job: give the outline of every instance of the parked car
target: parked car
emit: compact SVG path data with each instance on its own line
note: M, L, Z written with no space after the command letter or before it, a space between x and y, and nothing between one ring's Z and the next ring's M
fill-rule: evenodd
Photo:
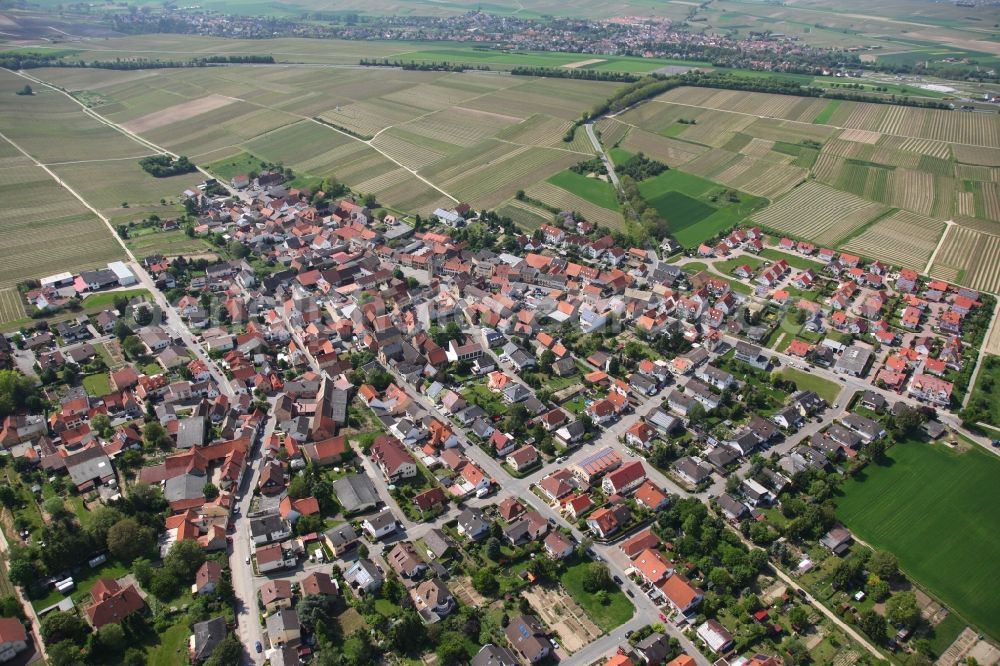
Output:
M255 644L255 650L258 654L262 653L263 649L262 643L260 641L256 641Z
M619 576L615 575L613 577L614 582L620 585L624 584L622 580Z

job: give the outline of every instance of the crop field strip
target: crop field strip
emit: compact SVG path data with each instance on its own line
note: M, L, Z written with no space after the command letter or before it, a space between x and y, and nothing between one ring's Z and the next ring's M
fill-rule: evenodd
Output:
M848 130L863 130L910 139L965 144L976 147L1000 148L1000 123L994 114L957 113L941 110L855 102L842 102L826 124ZM781 95L700 89L693 93L690 88L681 87L667 92L655 99L660 102L687 105L691 107L727 111L754 117L767 116L802 122L794 114L803 98Z
M702 146L665 137L634 126L626 135L621 147L633 153L641 152L652 158L663 162L671 167L678 167L706 152L707 148Z
M519 225L529 230L533 230L552 221L552 214L545 210L535 207L528 203L515 199L511 199L500 206L497 210L498 215L509 217Z
M892 264L914 269L923 272L945 228L945 222L906 211L901 210L877 221L858 235L848 240L841 248L866 257L877 257Z
M930 270L931 275L945 279L954 276L955 281L973 288L994 293L1000 292L1000 234L988 233L967 226L955 225L950 228Z
M27 316L20 292L15 287L0 288L0 323L12 322Z
M814 181L810 181L798 187L764 210L753 216L753 221L774 230L807 239L825 245L835 246L838 241L876 218L887 210L884 206L868 201L851 193L840 191Z
M623 222L621 215L590 202L564 189L546 182L540 182L526 189L526 195L547 204L569 210L580 212L587 220L613 228L622 228Z

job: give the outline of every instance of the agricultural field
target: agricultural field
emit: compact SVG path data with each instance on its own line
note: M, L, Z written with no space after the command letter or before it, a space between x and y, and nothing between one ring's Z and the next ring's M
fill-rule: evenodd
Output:
M597 205L562 188L547 182L540 182L526 189L526 195L547 205L581 213L588 220L612 228L622 228L624 223L622 216L618 213Z
M617 195L613 186L608 181L582 175L570 170L565 170L549 178L547 182L562 188L590 202L613 211L618 211Z
M837 190L812 180L800 186L763 211L753 216L754 222L777 232L803 238L825 245L836 245L838 241L878 218L887 211L885 207L844 191Z
M954 450L944 445L910 441L895 445L888 453L886 463L870 465L842 486L842 495L837 500L837 515L849 528L874 547L887 549L898 556L901 568L963 618L994 636L1000 635L1000 600L995 573L995 563L1000 557L1000 515L991 509L1000 499L1000 486L994 481L1000 473L1000 460L965 440ZM964 547L954 548L955 543L962 543Z
M963 226L945 239L933 267L937 276L988 290L997 289L992 279L995 257L991 236L1000 236L1000 119L994 115L712 89L677 88L623 113L601 125L615 141L604 144L631 152L641 151L679 169L772 201L770 207L757 213L752 220L775 231L901 265L925 269L949 219ZM970 257L973 237L981 242ZM905 238L905 245L892 241Z
M0 229L5 237L0 252L0 289L9 288L28 278L39 277L66 270L78 270L103 266L108 262L122 258L124 253L103 222L94 215L38 166L0 169L0 200L6 202L0 213ZM20 313L6 294L2 300L3 318Z
M1000 289L1000 234L983 232L973 227L957 224L948 228L929 271L931 276L965 285L979 290L997 293Z
M843 249L862 256L876 256L895 265L914 269L923 272L945 229L945 222L901 210L879 220L842 245Z
M42 78L50 74L72 93L95 103L94 111L169 150L187 155L223 179L254 169L259 160L282 164L292 169L303 183L331 176L363 194L375 194L381 204L399 211L425 214L437 207L465 200L477 207L493 207L510 199L517 191L546 180L571 164L594 154L583 131L572 142L561 141L572 119L617 88L611 83L496 76L482 73L414 72L383 70L290 68L215 68L198 70L163 70L93 75L81 69L78 83L62 71L36 70ZM118 221L129 216L119 205L126 200L135 214L152 212L149 206L177 195L192 183L144 181L133 174L132 163L108 166L107 177L95 179L96 165L64 165L66 180L79 183L86 196ZM134 148L144 147L117 134Z
M729 199L726 188L704 178L678 170L672 169L639 183L639 189L644 199L655 208L668 223L674 237L685 247L694 247L724 230L735 225L756 210L767 204L766 200L740 192L733 192L734 201Z

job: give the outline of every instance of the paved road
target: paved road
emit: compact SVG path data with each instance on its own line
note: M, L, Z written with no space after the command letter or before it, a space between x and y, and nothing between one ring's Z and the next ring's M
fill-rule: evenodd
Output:
M248 466L242 480L236 505L241 513L234 520L235 528L230 549L230 565L234 592L236 599L236 615L239 636L246 651L246 658L251 663L259 664L264 662L264 654L258 655L254 650L254 644L259 641L265 647L264 634L256 602L256 589L252 565L246 564L253 551L249 531L249 521L247 517L260 472L263 458L261 454L262 448L261 442L268 442L276 427L276 419L268 417L261 437L252 444Z
M562 527L568 528L576 539L580 542L589 537L581 533L574 525L567 522L559 512L532 492L531 487L535 481L550 470L542 470L521 479L510 476L498 461L480 448L472 444L467 432L453 421L451 426L464 442L464 454L500 485L499 496L514 495L525 504ZM592 549L605 560L613 574L618 576L624 581L623 590L631 590L634 596L632 600L636 607L636 612L631 620L572 656L572 664L588 664L614 652L624 636L625 631L638 629L652 622L657 622L660 610L638 587L627 578L625 570L616 554L620 552L616 546L593 544ZM668 624L666 628L667 632L679 640L683 649L694 657L700 666L707 666L711 663L702 656L697 647L679 630ZM432 414L439 415L435 405L424 396L414 390L396 374L397 384L405 389L410 397ZM620 423L612 430L617 433L619 428L628 428Z
M584 125L587 134L598 155L606 167L609 178L614 186L617 190L621 189L620 183L614 168L613 162L609 158L604 151L602 146L594 131L592 121Z

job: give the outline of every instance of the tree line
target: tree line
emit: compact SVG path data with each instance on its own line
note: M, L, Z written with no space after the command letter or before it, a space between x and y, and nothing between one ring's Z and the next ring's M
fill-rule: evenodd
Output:
M491 71L490 67L486 65L480 65L474 66L446 61L437 62L425 61L409 61L382 59L371 59L361 58L358 65L369 67L389 67L398 68L409 71L432 71L455 72L463 72L468 70Z
M229 64L272 64L276 61L272 55L211 56L186 60L166 60L142 58L130 59L119 59L104 61L67 60L61 56L53 54L5 52L0 54L0 67L13 70L47 67L61 67L94 68L114 70L129 70L201 67Z

